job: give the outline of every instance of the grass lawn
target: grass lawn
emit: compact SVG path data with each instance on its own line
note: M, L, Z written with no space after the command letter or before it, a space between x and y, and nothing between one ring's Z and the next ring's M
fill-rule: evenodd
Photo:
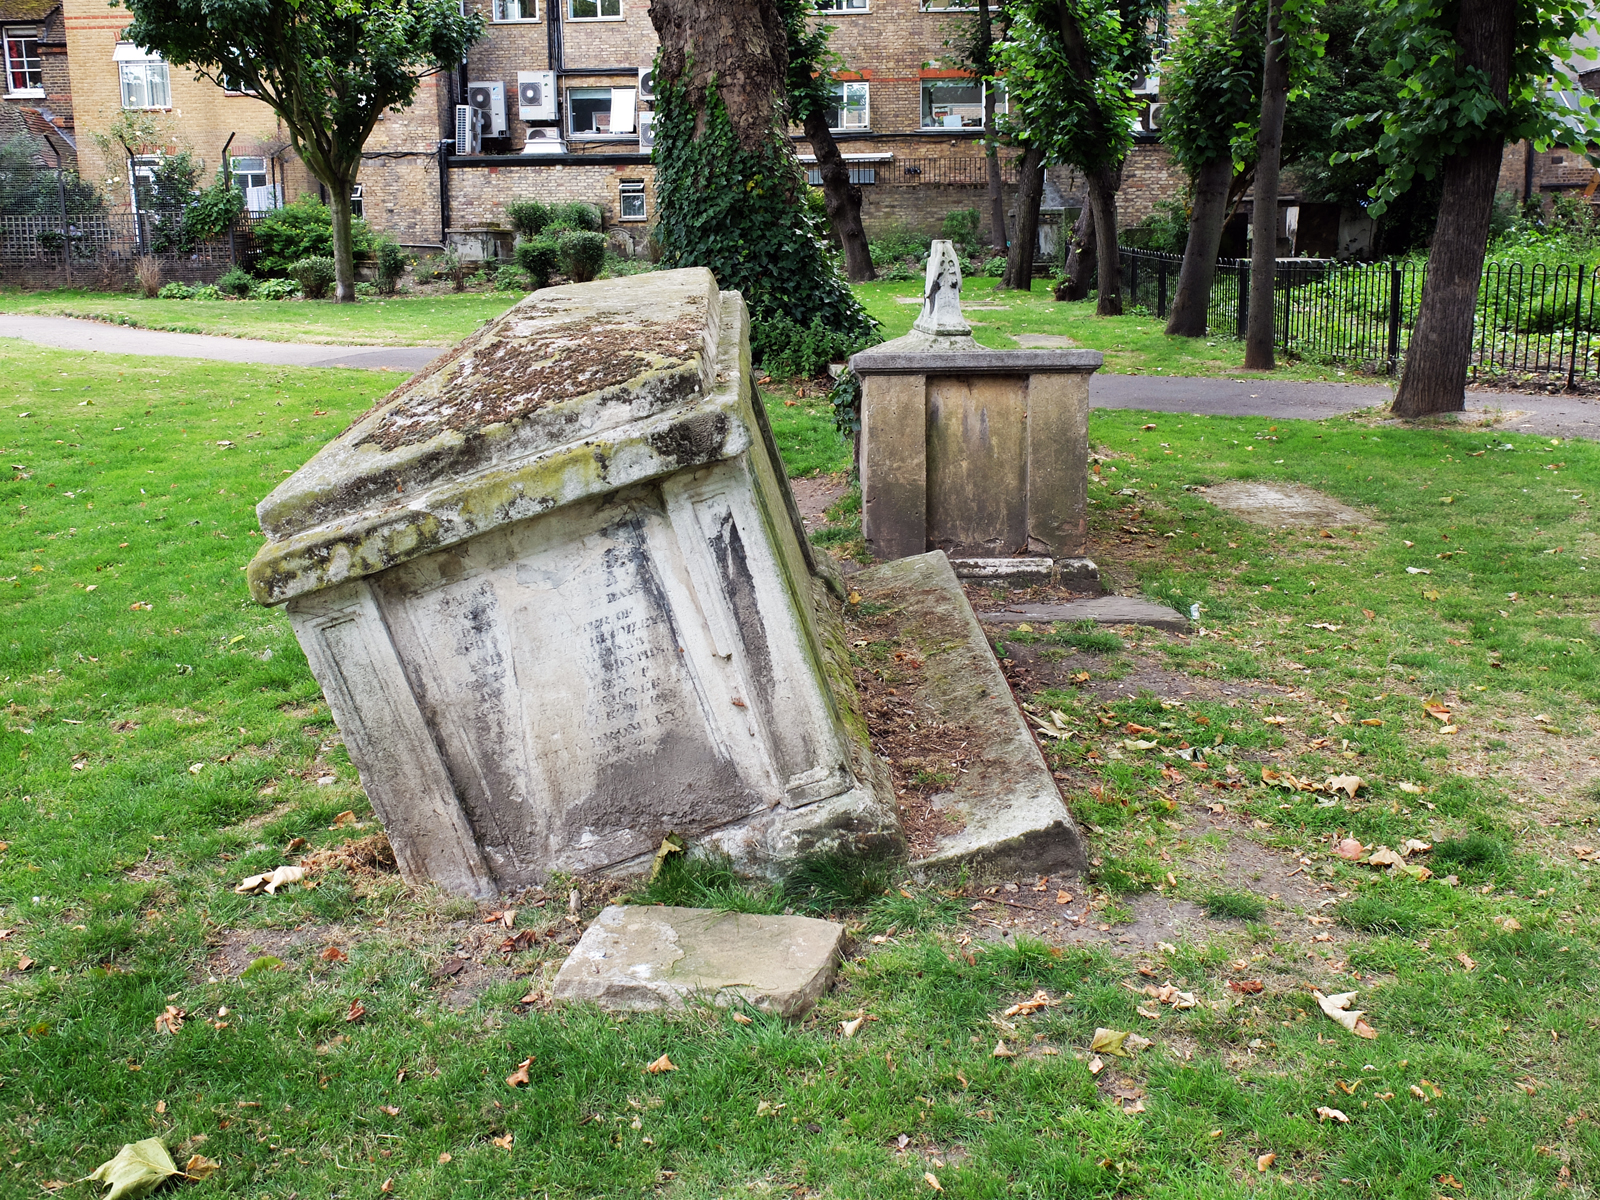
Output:
M157 330L304 343L340 345L453 345L485 322L494 319L522 297L516 292L479 292L422 296L367 297L350 306L327 301L220 300L216 301L143 299L129 294L59 290L47 292L0 292L0 311L85 318Z
M408 888L372 861L373 818L285 619L248 601L241 569L257 545L253 503L384 390L373 374L77 355L7 342L8 382L0 397L0 704L0 1192L88 1195L78 1180L125 1143L151 1136L223 1164L194 1196L929 1196L974 1197L1153 1196L1518 1197L1589 1193L1600 1147L1600 1000L1596 996L1596 731L1595 446L1467 430L1095 413L1094 553L1114 582L1202 608L1205 636L1033 629L1001 643L1042 685L1023 691L1071 733L1046 745L1093 846L1087 925L1017 915L1037 882L887 875L837 906L859 935L841 985L797 1026L700 1009L675 1019L547 1008L541 998L572 937L562 879L515 918L533 937L506 947L475 905ZM1218 512L1195 487L1248 477L1298 480L1363 508L1374 520L1359 531L1271 531ZM816 405L771 406L803 468L836 467ZM1431 880L1338 858L1336 836L1396 847L1415 837ZM324 868L276 896L234 894L239 878L312 853ZM1320 1012L1311 990L1354 993L1377 1038L1358 1040ZM1098 1027L1137 1032L1153 1043L1091 1074L1091 1041ZM808 902L732 885L721 902L755 908ZM1280 785L1359 774L1355 798ZM1144 994L1170 983L1196 1001L1181 1009ZM1006 1009L1042 990L1060 1004L1023 1015ZM1117 941L1143 926L1166 929L1160 945ZM580 880L583 918L592 917L603 891ZM528 1087L504 1082L528 1058ZM678 1070L644 1073L665 1052Z

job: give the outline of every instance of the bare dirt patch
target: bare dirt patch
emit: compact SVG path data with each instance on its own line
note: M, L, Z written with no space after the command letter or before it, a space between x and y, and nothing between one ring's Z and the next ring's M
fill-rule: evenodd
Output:
M825 524L825 512L849 489L848 477L842 473L788 480L805 528L809 532Z
M1310 488L1295 484L1237 480L1195 489L1207 501L1237 517L1255 524L1277 528L1294 526L1325 528L1336 526L1370 524L1370 518L1354 509Z

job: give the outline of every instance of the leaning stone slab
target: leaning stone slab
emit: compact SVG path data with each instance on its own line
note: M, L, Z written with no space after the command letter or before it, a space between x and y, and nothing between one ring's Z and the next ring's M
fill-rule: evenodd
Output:
M936 551L876 566L851 577L850 582L864 602L894 608L900 634L915 642L923 658L916 686L916 706L932 708L944 724L962 727L970 754L969 766L949 792L935 798L935 805L954 828L916 860L923 864L970 862L1004 872L1086 870L1087 858L1081 837L1032 734L1028 730L986 638L944 553Z
M652 906L609 906L591 924L560 969L552 993L558 1001L591 1001L609 1010L638 1011L683 1007L688 997L700 995L721 1006L741 1001L786 1019L803 1015L829 986L839 959L844 926L806 917L740 914L706 909Z
M284 605L406 878L478 897L545 881L551 872L630 873L671 833L718 848L747 870L777 875L794 856L843 847L895 850L903 843L881 769L868 750L835 601L803 534L750 370L748 319L740 294L720 291L710 271L689 269L538 291L464 341L363 415L257 506L267 541L248 569L257 600Z
M1191 621L1181 613L1169 607L1143 598L1108 595L1060 603L1021 604L1009 606L1004 609L979 613L979 621L988 624L1050 623L1091 620L1101 624L1136 624L1183 632L1189 629Z

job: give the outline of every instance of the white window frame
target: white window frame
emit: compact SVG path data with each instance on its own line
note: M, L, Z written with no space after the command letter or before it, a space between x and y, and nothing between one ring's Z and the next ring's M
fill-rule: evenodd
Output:
M977 11L977 4L966 0L952 0L948 3L929 2L931 0L919 0L919 10L926 13L973 12Z
M41 32L36 26L18 26L0 30L3 40L0 50L4 58L6 96L13 98L43 98L46 94L43 83L42 58L40 51ZM18 73L37 77L37 82L27 82L21 87L14 86L14 76ZM21 62L20 68L13 68L13 46ZM25 45L32 42L32 58L28 56Z
M852 132L871 131L870 82L861 80L835 80L834 85L838 90L838 103L830 112L830 132ZM852 90L857 91L861 97L860 120L852 123L849 99ZM833 124L834 116L842 123Z
M578 16L573 13L573 6L580 0L565 0L568 10L566 20L579 22L592 21L620 21L624 19L620 0L588 0L595 5L596 16ZM615 13L609 13L605 11L608 7L616 9Z
M230 156L229 173L235 189L245 193L249 187L265 187L269 185L270 179L269 164L266 156ZM257 176L262 180L259 184L247 182ZM253 163L260 163L259 168L247 165Z
M645 180L619 180L619 196L618 217L619 221L640 222L648 220L647 195ZM637 213L628 213L628 202L631 197L637 197L638 209Z
M976 125L920 124L921 132L949 131L953 132L983 130L985 126L984 117L986 110L989 85L972 77L947 77L925 78L920 81L919 96L919 120L926 122L930 105L922 103L929 85L968 83L979 85L979 119ZM995 110L997 117L1008 111L1008 97L1003 83L995 83L997 93Z
M118 43L113 58L118 67L121 103L123 110L163 110L172 109L170 75L167 64L157 55L141 50L129 43ZM131 82L143 90L144 100L154 100L151 84L155 78L159 78L162 95L158 103L129 104Z
M538 8L538 0L491 0L491 21L496 24L525 23L538 23L540 19ZM509 15L513 10L523 15Z
M351 202L351 211L352 217L364 217L364 185L358 182L353 184L350 198Z
M870 12L870 0L818 0L817 11L833 15L856 15Z
M637 88L588 87L584 88L567 88L566 103L568 138L580 141L630 141L639 139L637 116ZM606 131L592 130L581 130L575 127L576 111L574 101L597 99L603 94L608 98L605 112ZM626 121L626 128L612 131L613 117L620 124ZM629 93L631 97L624 97L619 93Z

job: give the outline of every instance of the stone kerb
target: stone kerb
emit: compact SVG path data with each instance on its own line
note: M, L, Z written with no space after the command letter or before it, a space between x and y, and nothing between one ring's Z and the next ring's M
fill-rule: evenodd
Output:
M799 854L850 844L894 852L904 847L884 769L868 751L836 609L805 545L749 369L748 320L742 299L696 268L538 291L432 364L355 422L257 507L267 542L249 567L251 591L264 604L284 604L406 877L479 897L545 880L552 871L626 872L646 862L668 832L720 849L746 869L771 873Z
M943 549L962 575L992 577L1007 575L1097 577L1092 564L1083 559L1086 542L1088 378L1104 361L1094 350L993 350L976 345L958 307L961 283L957 256L949 242L935 242L928 263L923 309L909 334L852 356L850 367L862 381L861 458L864 538L875 558L891 560Z

